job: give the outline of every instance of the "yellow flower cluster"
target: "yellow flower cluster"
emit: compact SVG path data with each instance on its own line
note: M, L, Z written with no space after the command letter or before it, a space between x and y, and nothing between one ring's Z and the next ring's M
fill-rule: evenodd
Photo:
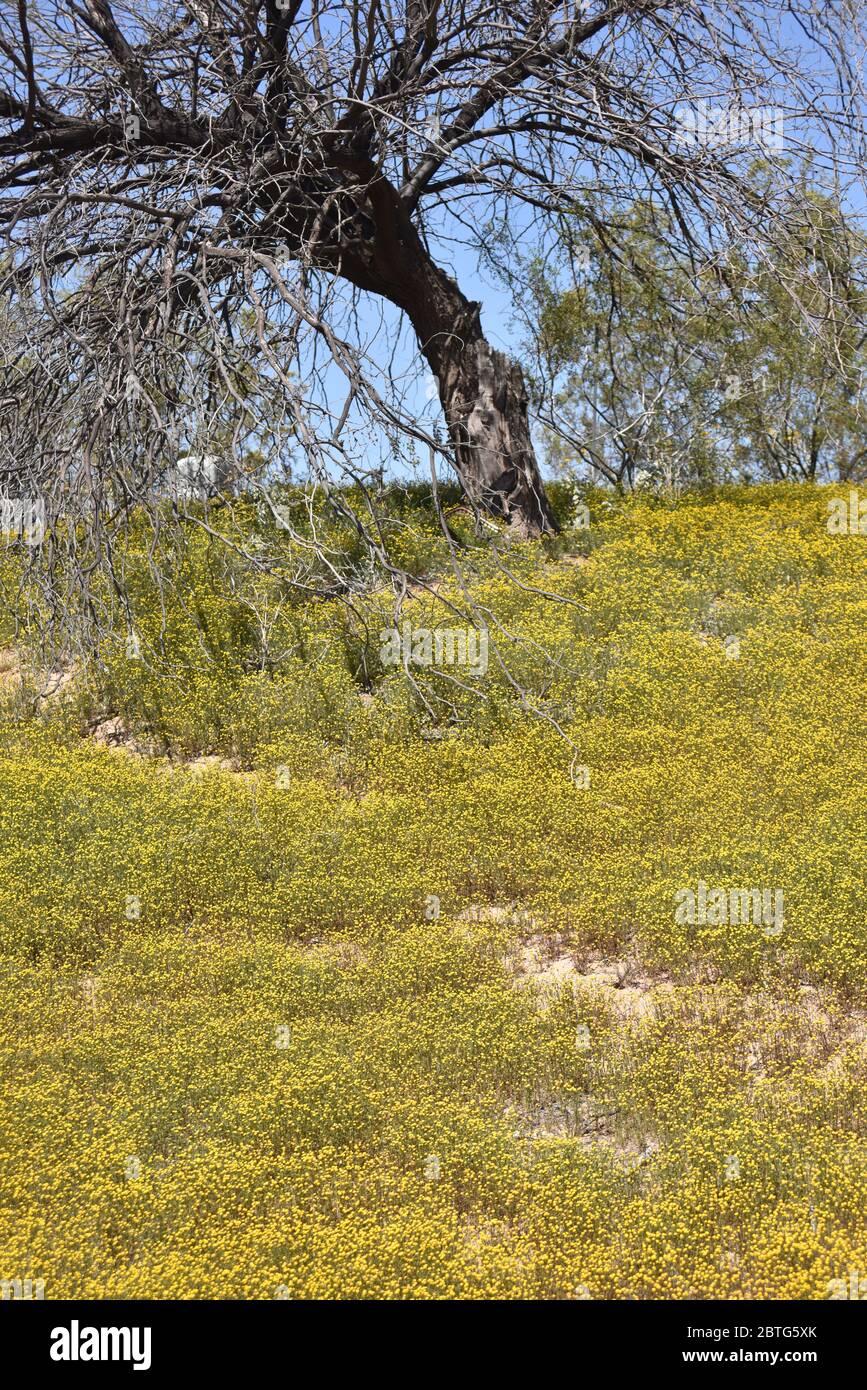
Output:
M402 564L438 566L436 583L413 590L399 617L429 631L463 613L490 641L484 675L377 663L377 634L394 620L393 599L373 591L352 604L291 600L239 566L231 586L197 541L167 601L140 572L132 656L122 634L101 652L103 675L81 672L66 701L30 714L10 695L0 727L0 1018L7 1062L0 1102L0 1279L44 1278L46 1298L826 1298L832 1280L867 1273L867 1045L863 892L867 805L863 777L867 537L829 535L824 490L779 486L662 503L590 497L592 523L549 546L469 550L461 582L448 573L433 525L405 516L391 543ZM120 714L150 752L104 749L84 732L98 713ZM729 908L731 892L782 894L780 920ZM233 759L233 767L186 765L200 752ZM719 888L725 910L706 910Z

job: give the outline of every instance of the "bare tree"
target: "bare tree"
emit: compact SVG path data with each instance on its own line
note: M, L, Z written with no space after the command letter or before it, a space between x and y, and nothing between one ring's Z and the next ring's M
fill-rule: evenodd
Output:
M707 0L406 0L90 0L14 0L0 17L0 220L6 232L9 347L0 410L0 468L8 480L28 471L44 492L87 496L90 508L148 502L177 454L210 455L217 436L243 476L251 456L284 461L301 454L318 487L348 477L370 486L363 420L373 419L397 449L413 438L442 455L444 442L421 426L382 365L382 334L407 319L436 382L447 428L445 446L473 508L506 518L521 537L556 529L534 455L522 369L485 337L478 303L448 271L454 243L481 249L506 233L542 236L546 222L571 215L587 190L630 199L647 190L665 200L688 253L705 259L716 241L772 243L797 192L783 152L761 148L762 111L772 112L767 129L814 155L840 189L864 167L861 0ZM375 301L391 307L369 340ZM767 175L758 185L749 167L765 159Z

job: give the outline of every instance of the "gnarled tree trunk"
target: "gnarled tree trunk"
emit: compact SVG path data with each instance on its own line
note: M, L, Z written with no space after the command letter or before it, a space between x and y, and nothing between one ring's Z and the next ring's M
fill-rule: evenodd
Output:
M406 313L414 327L421 350L437 380L458 476L472 507L508 521L514 534L525 539L560 530L545 493L531 439L526 386L520 366L488 343L481 326L479 303L468 300L457 284L432 259L407 210L388 181L369 166L361 165L368 180L353 213L343 219L339 254L325 242L317 250L326 265L339 258L339 273L361 288L383 296Z
M508 520L518 536L531 537L559 529L546 497L532 445L529 426L527 393L521 367L488 343L481 328L479 305L467 301L454 285L454 299L436 334L420 339L421 348L438 382L440 397L454 450L456 470L472 505Z

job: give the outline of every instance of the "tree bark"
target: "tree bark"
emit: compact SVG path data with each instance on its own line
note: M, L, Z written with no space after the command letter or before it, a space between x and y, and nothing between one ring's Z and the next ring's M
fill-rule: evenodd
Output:
M422 351L435 376L454 453L456 469L472 506L509 521L512 530L523 539L559 530L545 494L530 435L527 392L521 367L489 344L482 331L479 304L467 300L454 282L431 266L432 277L440 280L434 292L429 285L422 286L418 301L408 308Z
M360 160L358 170L368 177L351 214L343 218L339 249L325 239L317 248L317 259L359 287L382 296L408 314L422 352L436 378L460 482L473 508L508 521L512 532L521 539L560 531L546 495L531 440L526 386L520 366L488 343L481 326L479 303L468 300L455 281L433 261L408 211L387 179Z

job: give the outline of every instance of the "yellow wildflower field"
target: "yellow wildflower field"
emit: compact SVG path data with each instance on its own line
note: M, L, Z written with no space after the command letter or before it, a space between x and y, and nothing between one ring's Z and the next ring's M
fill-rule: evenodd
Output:
M867 966L864 693L867 682L867 537L828 531L830 489L778 485L663 501L590 498L590 520L547 547L517 546L494 562L472 552L463 596L448 571L434 525L403 517L400 559L420 575L401 614L416 629L436 629L450 595L485 616L487 669L444 687L442 668L375 662L390 610L385 594L290 603L258 578L226 574L192 545L174 606L161 605L141 578L133 643L110 643L51 700L35 699L31 677L0 679L0 1004L5 1061L0 1112L0 1277L45 1279L45 1298L827 1299L832 1281L867 1267ZM254 588L275 658L264 661L251 603ZM119 747L93 733L110 716L125 730Z

